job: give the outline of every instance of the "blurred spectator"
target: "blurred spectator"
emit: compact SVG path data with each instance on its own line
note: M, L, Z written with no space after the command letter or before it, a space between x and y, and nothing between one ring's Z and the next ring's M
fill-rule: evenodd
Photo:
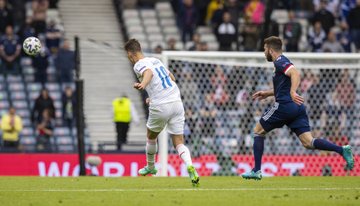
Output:
M356 8L356 1L358 0L342 0L341 7L341 20L344 21L342 20L347 20L350 10L354 8L355 6Z
M14 23L13 27L17 29L14 30L18 31L18 28L22 28L25 22L26 16L26 2L25 4L23 0L8 0L10 6L11 3L12 14L13 18L13 23Z
M349 31L348 26L346 22L347 21L342 21L340 24L341 31L337 34L337 41L339 41L343 48L345 52L351 53L351 45L352 41L350 32Z
M59 51L55 60L55 64L56 68L60 81L64 83L73 82L73 75L75 67L75 52L70 50L70 43L68 40L64 40L62 48Z
M174 51L178 50L176 48L176 39L172 38L169 38L167 42L167 49L166 50Z
M243 40L242 42L244 51L257 51L258 45L258 41L260 37L259 35L260 29L259 24L262 24L264 19L264 15L265 7L263 3L261 1L257 0L250 0L248 4L247 4L244 9L245 17L244 15L245 23L244 29L242 33Z
M51 117L50 112L48 109L43 109L41 117L42 115L41 121L39 121L36 128L37 128L37 139L36 148L38 152L52 152L52 147L50 139L52 137L54 128L54 124Z
M49 95L49 93L47 89L43 88L40 92L40 94L38 98L35 101L32 111L31 115L31 119L33 123L42 121L42 117L43 111L47 109L50 117L53 118L55 118L55 109L54 105L53 100Z
M267 36L279 36L279 25L275 19L271 19L270 21L269 28L269 35Z
M12 26L13 24L13 14L12 10L11 10L7 7L7 3L6 0L0 0L0 34L4 34L7 26Z
M226 4L225 3L225 7L226 11L230 13L231 19L231 23L235 25L235 28L238 28L238 23L240 11L239 9L238 2L237 0L228 0Z
M257 51L257 46L259 38L259 28L257 25L250 22L246 20L242 34L243 40L242 42L244 51Z
M22 28L20 32L20 34L23 42L26 38L31 37L37 35L35 34L35 30L32 25L32 17L27 17L25 23L25 24Z
M49 6L49 4L48 0L34 0L32 1L33 19L33 26L37 35L39 35L41 33L45 33L46 29L46 24L47 10Z
M247 6L246 6L244 11L245 15L245 18L247 21L257 25L262 24L264 20L265 5L259 0L250 0L250 1Z
M322 51L328 51L334 53L344 52L344 50L342 46L338 40L337 42L336 34L334 30L335 29L333 29L329 31L327 40L326 40L322 46Z
M188 144L192 143L191 144L195 150L195 156L201 154L200 147L202 146L201 139L199 133L200 128L198 127L199 119L199 108L193 108L191 105L187 106L184 105L185 111L185 127L184 132L185 140Z
M44 39L45 38L40 38L42 46L41 49L40 53L32 59L32 64L35 69L35 82L39 82L40 83L44 86L47 81L47 69L49 65L49 59L50 53L48 49L45 45L46 45Z
M354 112L356 99L356 85L354 80L350 75L349 70L343 70L339 83L336 86L335 90L337 97L338 100L341 106L341 110L346 116L344 120L350 122L346 125L349 125L349 127L345 129L348 134L348 136L352 136L351 130L352 130L354 123L355 116Z
M304 71L304 76L301 81L300 87L300 91L303 95L306 94L307 94L308 90L311 88L314 83L315 83L316 79L315 75L310 71Z
M238 50L239 49L238 40L237 36L238 37L239 19L240 11L243 11L239 9L239 6L240 4L238 0L228 0L226 5L225 6L226 12L227 10L230 14L231 18L231 23L235 26L236 36L236 50ZM276 36L278 36L277 34Z
M205 94L205 101L199 112L200 116L200 122L201 134L203 137L204 138L215 138L216 120L217 110L212 99L211 94Z
M75 94L70 86L66 86L65 90L62 95L62 109L63 121L64 125L68 127L71 132L73 127L76 115L75 111L76 107L76 98Z
M224 5L222 4L221 3L218 7L218 9L214 11L213 15L211 19L211 26L213 30L214 33L217 33L217 29L220 24L222 23L223 19L223 15L225 11L224 9Z
M226 90L227 82L227 78L223 70L224 69L219 66L218 65L215 69L215 73L211 76L211 82L213 90L212 97L213 100L218 109L225 109L225 107L229 101L230 98L229 95Z
M201 25L202 26L206 25L205 19L207 14L207 10L208 6L211 1L212 0L195 0L194 2L196 7L198 11L198 20L197 25Z
M349 26L352 38L358 52L360 49L360 20L359 22L360 16L360 0L357 0L356 3L356 7L350 10L349 15L347 19Z
M186 108L190 108L190 107L197 111L199 109L200 99L200 95L199 97L200 92L199 92L197 83L195 82L193 74L190 69L189 67L189 71L184 71L183 76L184 76L182 84L179 84L180 91L183 98L183 102Z
M235 43L236 41L236 29L234 24L232 23L231 22L231 17L229 12L225 12L223 15L223 21L219 26L217 29L217 37L219 44L219 51L232 51L232 43Z
M49 0L49 8L54 9L58 8L57 5L59 0Z
M139 121L139 118L136 111L134 106L130 99L125 95L121 95L123 96L116 98L112 101L113 111L113 120L115 124L116 128L117 136L117 149L120 150L122 145L127 143L127 135L129 128L130 124L132 121L136 123L140 122Z
M326 34L327 35L331 27L332 28L335 24L335 18L333 14L325 8L327 8L327 0L320 0L320 6L318 11L314 13L313 23L320 21L323 28Z
M193 0L184 0L179 11L178 16L178 21L182 34L182 40L184 44L191 39L192 36L196 28L197 18L197 13L196 8L193 3Z
M329 137L334 133L334 127L339 125L342 124L340 116L341 114L341 106L339 100L335 91L332 91L326 95L325 110L323 110L323 113L321 118L322 124L320 125L324 128L325 134L328 138Z
M18 149L19 141L19 134L21 131L23 127L22 120L20 116L16 114L16 109L12 106L10 106L9 111L9 113L2 116L1 123L2 135L3 145L4 149L16 151Z
M313 0L314 6L316 11L320 10L322 5L321 6L322 1L326 3L326 10L327 10L332 13L334 17L339 17L339 11L341 0Z
M204 42L204 41L200 43L199 47L200 51L208 51L209 50L207 42Z
M215 72L212 74L211 79L211 83L213 88L215 88L219 86L224 87L226 86L227 82L227 78L225 74L224 73L223 68L220 67L222 66L217 65L215 69Z
M235 102L238 109L241 114L246 114L247 109L248 105L249 107L250 101L249 102L251 95L249 92L251 88L250 84L251 86L250 80L247 80L245 84L243 89L239 90L236 95L236 99Z
M162 46L161 45L157 45L154 49L153 53L154 52L156 54L161 54L163 50Z
M315 24L311 27L310 28L308 34L308 39L309 43L312 47L312 52L321 52L321 49L324 42L326 38L326 34L324 30L322 28L320 20L314 23Z
M59 29L56 28L56 25L54 20L51 20L46 30L46 44L48 48L52 54L56 54L59 48L60 42L62 35Z
M19 71L18 58L21 52L21 49L20 40L18 36L14 34L13 27L11 26L7 26L6 29L6 34L3 35L1 39L0 52L3 62L3 69L4 73L11 73L15 74L19 73Z
M286 51L291 52L298 52L298 44L300 40L302 33L301 27L300 23L296 21L294 11L289 11L288 14L289 20L284 26L284 40L286 47Z
M201 40L201 37L199 33L194 33L192 37L192 41L190 47L187 49L190 51L195 51L198 44L200 44Z
M206 24L209 24L213 17L215 11L219 9L221 6L222 8L224 4L224 0L210 0L212 1L208 4L207 11L205 21Z

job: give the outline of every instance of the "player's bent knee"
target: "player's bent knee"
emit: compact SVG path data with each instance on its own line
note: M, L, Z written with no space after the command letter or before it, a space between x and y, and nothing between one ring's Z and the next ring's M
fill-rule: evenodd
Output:
M300 135L299 134L299 138L303 146L308 149L313 149L313 147L312 143L314 138L312 136L310 132L306 132L304 133Z
M307 140L302 140L304 141L301 141L303 146L307 149L313 149L313 147L311 141Z
M308 149L313 149L313 146L312 148L311 144L306 143L302 143L305 148Z
M262 127L260 124L257 124L253 130L253 132L255 135L264 136L265 136L266 132Z

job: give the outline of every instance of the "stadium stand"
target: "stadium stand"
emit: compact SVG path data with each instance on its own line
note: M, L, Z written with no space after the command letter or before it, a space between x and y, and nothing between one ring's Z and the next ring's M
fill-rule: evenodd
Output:
M38 132L36 128L36 122L31 121L31 112L33 108L35 99L39 96L40 92L43 87L49 90L50 97L54 99L54 104L56 109L54 122L55 122L54 134L50 137L53 149L52 151L62 153L74 152L77 150L76 141L76 132L70 132L68 128L63 126L62 115L62 106L61 97L66 85L75 88L74 82L67 83L63 83L59 81L54 63L54 57L56 57L56 52L52 56L48 57L49 65L46 71L47 77L47 82L43 85L35 81L36 68L33 67L32 63L33 59L27 56L22 55L19 61L20 73L15 75L2 72L0 76L0 110L2 115L8 112L10 105L14 106L18 115L22 118L23 128L20 134L19 144L19 152L37 152L37 142ZM35 14L39 8L44 8L46 11L45 24L51 21L55 22L57 30L63 34L64 30L58 9L54 8L48 8L48 1L28 1L23 5L25 13L21 14L28 18L35 19ZM22 28L24 22L18 22L9 23L14 24L21 38L25 37ZM85 132L86 147L89 152L92 149L89 140L89 133ZM39 34L39 38L46 38L46 29L45 33ZM0 152L6 152L1 143ZM20 10L23 8L13 8L14 10L18 9ZM8 8L12 5L7 4ZM14 13L18 14L18 10ZM17 42L20 44L23 42Z
M129 63L123 50L123 38L118 21L112 0L99 1L95 0L88 0L84 5L82 0L63 0L59 2L59 8L66 32L65 36L71 41L76 34L80 39L81 71L81 75L84 80L84 109L86 116L86 122L90 135L90 139L96 151L96 146L104 141L112 141L114 145L116 137L115 128L113 121L112 100L125 92L134 103L137 110L141 117L141 124L132 126L128 134L128 144L124 145L123 150L142 151L144 147L134 146L133 142L144 144L145 140L143 137L146 135L145 114L142 104L141 97L138 91L132 89L134 79L134 75Z

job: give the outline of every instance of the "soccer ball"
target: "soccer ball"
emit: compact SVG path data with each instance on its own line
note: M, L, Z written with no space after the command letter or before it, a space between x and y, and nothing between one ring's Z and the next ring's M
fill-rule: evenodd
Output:
M23 49L26 54L31 56L35 56L40 52L41 48L41 43L39 39L35 37L29 37L25 39L23 43Z

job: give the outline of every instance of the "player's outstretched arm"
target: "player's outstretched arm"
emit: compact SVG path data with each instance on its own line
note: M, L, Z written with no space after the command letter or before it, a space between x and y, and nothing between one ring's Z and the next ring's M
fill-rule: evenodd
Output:
M134 84L134 88L138 89L139 90L144 90L146 87L150 82L153 76L152 70L148 69L144 71L142 75L143 78L141 83L136 83Z
M253 94L252 97L253 100L257 100L255 99L261 100L265 99L270 96L274 96L274 91L272 90L267 90L265 91L259 91Z
M291 85L290 94L292 99L296 104L301 105L303 102L304 104L304 98L297 94L297 92L296 92L300 84L300 73L293 65L292 68L287 71L286 74L288 76L291 78Z

